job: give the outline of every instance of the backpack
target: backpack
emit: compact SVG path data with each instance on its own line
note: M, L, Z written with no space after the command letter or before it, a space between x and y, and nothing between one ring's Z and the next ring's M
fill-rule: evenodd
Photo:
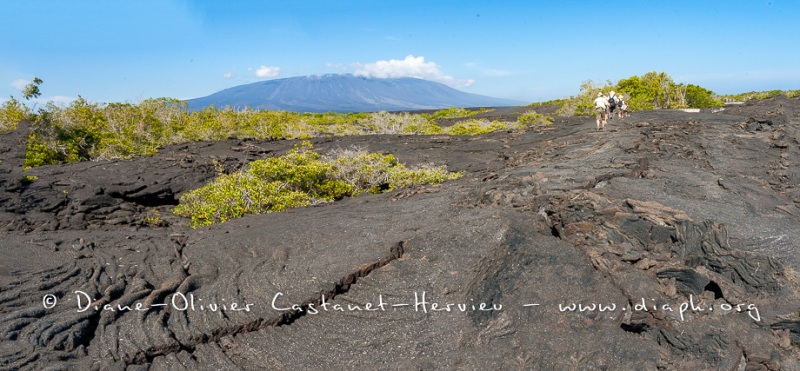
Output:
M614 97L610 97L608 101L609 101L609 104L611 108L616 107L616 99Z

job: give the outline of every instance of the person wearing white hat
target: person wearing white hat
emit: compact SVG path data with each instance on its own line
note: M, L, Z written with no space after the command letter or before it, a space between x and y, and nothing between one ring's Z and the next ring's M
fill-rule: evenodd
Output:
M598 131L604 129L607 119L607 115L609 107L609 103L607 99L603 95L600 91L593 103L595 108L596 118L596 126Z

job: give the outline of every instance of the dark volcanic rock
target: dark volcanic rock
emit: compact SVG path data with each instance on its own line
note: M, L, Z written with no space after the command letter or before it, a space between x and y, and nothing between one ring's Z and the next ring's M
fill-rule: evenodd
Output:
M668 269L657 273L656 278L673 278L676 282L676 288L681 292L685 294L691 294L698 295L702 293L711 282L708 278L691 269Z
M29 132L30 122L23 121L18 124L17 130L0 134L0 157L2 160L0 170L0 185L8 192L13 192L18 187L23 174L22 172L24 163L27 140Z
M123 161L92 162L36 168L28 173L39 178L28 185L1 188L4 259L0 260L0 369L268 369L311 368L323 363L335 369L767 369L800 369L798 270L797 247L800 240L799 100L780 98L714 112L689 113L669 111L640 112L597 133L591 119L557 119L554 127L473 137L379 136L317 139L313 145L321 151L354 145L378 152L390 152L407 164L435 162L466 173L463 179L442 185L417 187L270 215L250 216L208 228L192 229L169 212L181 194L212 179L220 169L234 171L253 159L284 154L293 142L226 141L165 147L157 156ZM166 222L156 228L141 221L153 208L160 211ZM5 151L2 164L18 156Z
M23 167L28 134L30 124L27 120L19 123L16 131L4 133L0 134L0 191L0 215L3 211L2 208L9 209L13 209L20 203L19 196L19 190L26 185L23 181ZM2 219L0 219L0 229L3 225Z

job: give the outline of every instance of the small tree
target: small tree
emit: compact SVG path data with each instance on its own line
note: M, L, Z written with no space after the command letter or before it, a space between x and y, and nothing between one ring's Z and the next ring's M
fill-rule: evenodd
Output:
M41 92L39 87L43 82L43 80L35 76L30 84L29 82L22 90L22 96L25 100L29 101L34 98L37 98L41 96ZM31 114L29 118L32 121L38 121L38 119L34 113L37 104L34 101L34 103L30 110Z
M17 123L25 119L30 119L35 122L35 118L32 114L33 109L30 109L12 96L0 106L0 131L13 130L17 128ZM40 78L34 77L33 81L25 86L22 91L22 97L27 100L41 96L41 93L39 87L43 82Z
M43 82L40 78L34 77L33 81L25 86L22 92L23 96L27 101L33 98L38 98L41 94L39 87Z
M723 106L722 102L714 98L714 93L710 90L694 85L690 84L686 86L686 104L690 107L698 108L715 107Z

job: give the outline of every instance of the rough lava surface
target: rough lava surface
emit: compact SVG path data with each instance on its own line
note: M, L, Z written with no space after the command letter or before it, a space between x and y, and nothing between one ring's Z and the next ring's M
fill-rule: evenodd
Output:
M335 369L475 369L800 370L800 259L800 99L776 98L718 110L637 112L597 133L590 118L557 118L554 126L471 137L441 136L374 136L315 139L314 145L320 152L353 145L393 155L408 165L434 162L465 173L463 179L435 186L420 186L274 214L250 216L211 227L194 229L169 212L182 193L211 181L220 169L233 172L255 159L283 155L295 142L233 140L172 145L153 156L121 161L98 161L34 168L25 173L39 178L21 183L26 126L0 137L0 246L0 370L282 369L319 367ZM512 119L526 107L499 109L484 116ZM164 221L154 226L143 221L157 209Z

